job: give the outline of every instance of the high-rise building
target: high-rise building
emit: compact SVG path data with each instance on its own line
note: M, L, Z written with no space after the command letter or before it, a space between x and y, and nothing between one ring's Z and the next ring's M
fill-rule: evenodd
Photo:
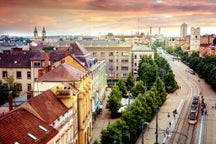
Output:
M185 23L183 23L180 28L180 37L185 38L185 37L187 34L187 24Z

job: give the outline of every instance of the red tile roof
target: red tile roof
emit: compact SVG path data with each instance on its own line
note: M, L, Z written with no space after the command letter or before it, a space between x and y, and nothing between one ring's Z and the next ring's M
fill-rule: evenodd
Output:
M65 114L68 110L68 108L56 98L54 93L50 90L48 90L35 97L26 102L30 104L33 109L42 119L43 120L49 124L51 124L57 119L61 116Z
M5 144L11 144L17 142L21 144L28 143L28 144L33 143L38 143L47 142L55 136L58 132L58 131L53 128L43 121L39 119L29 112L22 108L19 108L19 109L12 111L1 117L0 118L0 143ZM32 135L38 139L35 140L28 135Z
M37 80L39 81L54 82L70 82L79 81L82 75L83 76L87 74L87 72L82 71L66 63L64 63L60 65L54 69L45 74Z

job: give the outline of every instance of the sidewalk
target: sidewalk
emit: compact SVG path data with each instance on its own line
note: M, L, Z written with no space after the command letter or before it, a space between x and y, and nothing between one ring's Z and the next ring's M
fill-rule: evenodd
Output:
M90 144L93 144L95 140L99 140L97 141L100 142L100 138L101 132L102 129L106 129L106 127L110 124L108 123L112 123L116 120L115 119L111 119L110 115L111 111L110 113L109 109L106 108L106 104L108 99L108 97L111 91L111 88L108 88L106 92L104 101L103 102L103 108L101 114L98 115L95 122L94 121L93 127L92 138Z

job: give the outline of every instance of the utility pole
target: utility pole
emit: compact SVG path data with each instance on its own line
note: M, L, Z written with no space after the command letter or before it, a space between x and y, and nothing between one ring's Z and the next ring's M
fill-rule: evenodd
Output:
M159 144L158 141L158 104L156 107L156 129L155 133L156 137L156 141L155 144Z
M128 96L128 111L130 111L130 91L129 89Z

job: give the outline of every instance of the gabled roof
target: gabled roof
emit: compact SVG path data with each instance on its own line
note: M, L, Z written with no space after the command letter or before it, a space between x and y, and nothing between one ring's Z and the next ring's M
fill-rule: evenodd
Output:
M50 126L45 122L39 119L29 112L22 108L19 108L19 109L12 111L1 117L0 118L0 143L6 143L11 144L17 142L21 144L22 143L40 143L47 142L58 133L58 131L52 127ZM30 136L33 135L36 139L35 141L33 137Z
M34 60L43 61L44 59L44 51L24 51L24 50L19 52L13 53L13 52L8 54L4 54L0 53L0 68L31 68L31 61L36 61ZM60 60L65 57L65 51L56 51L52 50L54 51L49 51L49 57L50 61L51 61L55 62Z
M41 94L35 97L34 97L28 101L27 102L31 107L34 111L35 112L40 116L40 118L49 124L51 124L57 119L61 116L65 114L68 110L69 109L56 98L54 93L50 90L47 90Z
M90 68L92 64L91 64L94 59L87 50L83 47L77 42L74 42L70 44L70 47L73 55L78 59L79 59L80 62L84 64L85 67Z
M87 74L87 72L82 71L66 63L64 63L60 65L54 69L45 74L41 77L37 80L39 81L50 82L70 82L79 81L81 77Z
M70 44L70 48L72 48L72 52L75 56L76 54L76 57L87 57L85 56L90 55L88 51L82 46L77 42L74 42Z
M35 53L30 51L23 51L18 53L4 54L0 54L0 68L29 68L31 67L30 58L34 56Z

